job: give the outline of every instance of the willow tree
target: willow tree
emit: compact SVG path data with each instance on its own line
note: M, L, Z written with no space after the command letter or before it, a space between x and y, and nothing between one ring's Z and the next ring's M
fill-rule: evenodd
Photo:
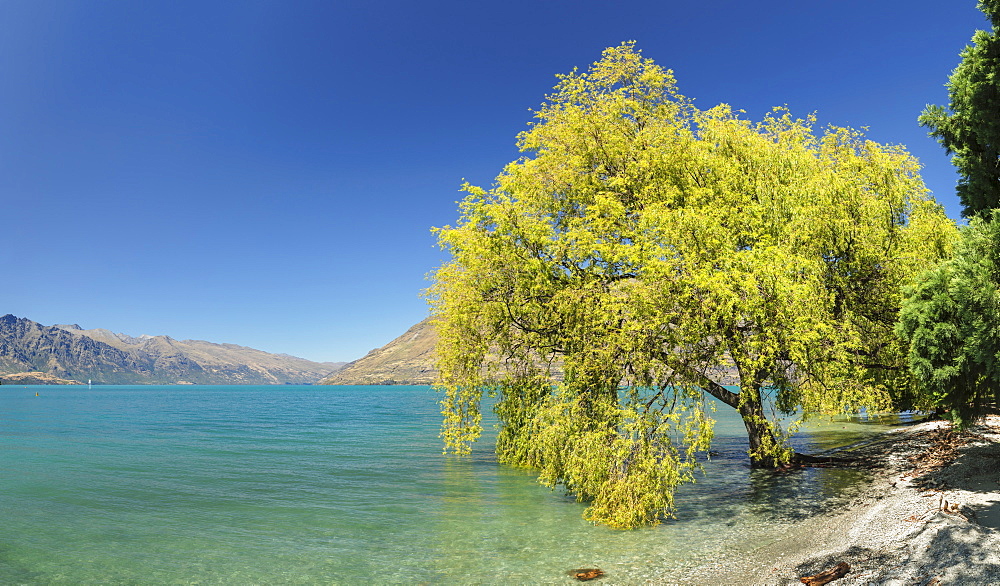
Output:
M677 91L673 76L626 44L608 50L588 71L565 74L517 142L525 156L507 165L490 190L466 184L458 225L435 230L452 259L438 270L429 293L440 339L437 349L446 448L466 453L481 431L480 401L484 392L495 394L499 428L496 449L500 462L536 469L545 484L564 487L589 504L587 518L620 528L649 524L672 512L675 486L693 479L698 453L710 446L712 397L739 412L747 428L751 464L772 467L792 458L775 411L811 413L887 407L905 398L890 374L906 370L894 330L901 284L918 267L946 253L955 227L927 194L914 159L901 148L876 144L850 129L831 128L817 136L812 118L796 119L782 109L753 124L723 105L702 112Z

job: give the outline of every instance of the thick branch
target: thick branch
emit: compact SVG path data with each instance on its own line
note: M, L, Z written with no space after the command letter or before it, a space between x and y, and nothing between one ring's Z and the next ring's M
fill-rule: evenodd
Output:
M689 380L695 383L712 396L733 408L738 408L740 403L739 394L728 390L720 384L712 380L705 374L686 364L675 364L672 356L664 351L659 351L658 355L661 361L675 371L683 375Z
M738 408L740 401L739 394L726 389L725 387L709 378L704 373L700 373L688 367L684 367L685 374L692 378L703 390L724 403L734 408Z
M734 393L706 376L700 374L698 382L703 389L717 399L734 408L738 408L739 404L739 393Z

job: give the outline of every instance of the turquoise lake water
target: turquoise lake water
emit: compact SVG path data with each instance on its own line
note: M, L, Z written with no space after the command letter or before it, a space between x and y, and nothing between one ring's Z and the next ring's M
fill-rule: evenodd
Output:
M814 469L788 474L748 471L742 423L720 408L713 457L696 484L682 487L677 518L655 528L624 532L591 525L581 518L584 505L538 484L530 473L496 465L488 440L469 458L440 455L438 396L427 387L167 386L33 387L7 385L0 390L0 584L348 584L397 583L577 583L565 574L572 568L601 567L608 574L601 583L672 582L686 569L724 553L731 556L776 538L787 524L822 510L857 488L862 479L856 471ZM884 427L847 422L826 424L796 439L801 450L814 451L852 442Z

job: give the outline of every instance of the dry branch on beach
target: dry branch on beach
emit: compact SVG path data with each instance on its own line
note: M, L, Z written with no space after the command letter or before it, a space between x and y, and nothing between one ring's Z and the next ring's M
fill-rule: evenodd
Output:
M950 464L955 461L959 454L959 449L973 441L983 441L983 435L970 432L958 432L948 427L939 427L939 428L926 432L930 446L925 452L913 455L909 460L914 469L908 475L914 478L923 477ZM933 482L929 478L927 482Z
M816 575L800 578L800 581L808 586L821 586L845 576L850 570L850 565L845 562L840 562L835 566Z

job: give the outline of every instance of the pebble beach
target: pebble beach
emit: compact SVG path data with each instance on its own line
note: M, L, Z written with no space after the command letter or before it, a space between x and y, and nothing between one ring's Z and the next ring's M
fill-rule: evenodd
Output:
M873 469L873 482L858 496L837 511L797 522L779 540L762 545L748 555L697 568L678 584L802 584L801 578L816 575L846 561L850 568L846 575L828 583L838 585L1000 585L1000 416L991 416L964 433L953 432L946 421L929 421L894 430L878 440L837 454L853 457Z

